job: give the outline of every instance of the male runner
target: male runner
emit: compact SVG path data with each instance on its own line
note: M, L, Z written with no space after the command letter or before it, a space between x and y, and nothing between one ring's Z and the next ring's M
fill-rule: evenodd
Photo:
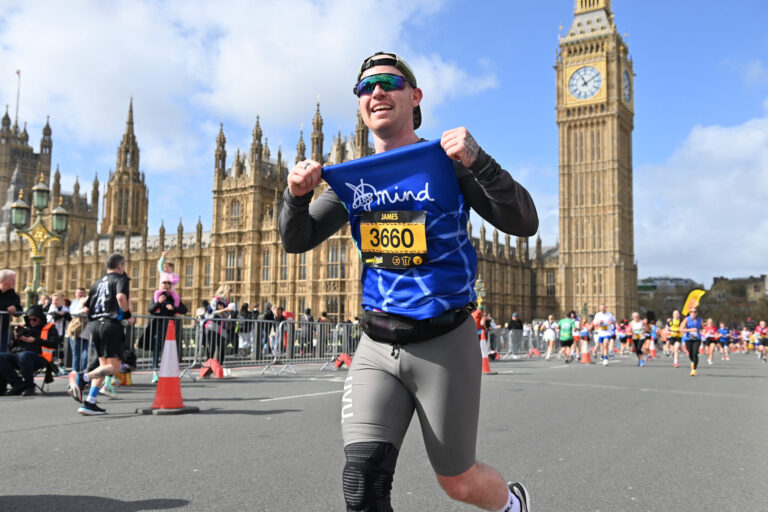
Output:
M729 349L731 342L731 334L730 329L726 326L725 322L720 322L719 327L717 333L717 337L720 344L721 350L721 360L730 360L729 355Z
M70 373L69 385L73 391L72 396L77 401L83 400L78 412L82 415L101 415L107 412L95 403L106 376L118 373L122 364L120 358L125 346L125 334L122 322L133 324L135 320L131 315L131 308L129 298L129 279L125 273L126 260L121 254L113 253L106 260L106 274L93 284L89 293L87 305L84 309L91 323L91 342L98 354L99 366L90 372L81 374L83 382L90 382L89 394L83 399L79 380L74 373Z
M322 163L310 160L299 162L290 172L279 223L282 242L286 252L297 253L313 249L350 221L351 234L361 252L381 250L364 259L362 278L364 318L363 333L347 378L342 403L342 429L346 458L343 474L343 493L349 511L391 511L390 492L398 452L414 411L418 414L427 452L438 481L450 497L488 510L528 512L531 504L526 489L519 483L506 484L498 472L475 459L481 376L481 358L475 323L466 311L475 298L476 256L466 229L470 207L498 229L519 236L532 236L538 229L538 215L529 193L481 149L466 127L444 131L439 146L421 140L415 131L422 121L419 104L423 96L410 67L397 55L380 52L364 60L354 88L362 120L372 132L376 154L359 163L338 164L323 177L329 182L343 170L365 165L350 183L331 187L310 204L314 190L322 179ZM390 235L397 229L398 242L427 250L426 257L391 258L392 238L383 239L385 228ZM413 158L427 151L437 159L434 166L419 167L420 173L389 164L394 158ZM424 176L440 172L441 179L424 182ZM372 169L382 161L388 165L373 173ZM406 188L403 181L419 184ZM376 180L378 189L367 183Z
M562 352L565 358L565 363L569 364L571 360L572 350L572 346L574 341L573 332L575 326L573 318L576 314L572 311L558 322L559 336Z
M600 347L602 358L602 364L607 367L608 363L609 347L612 329L615 331L616 318L611 312L606 312L606 307L604 303L599 306L599 312L595 314L592 323L594 329L597 330L597 342Z

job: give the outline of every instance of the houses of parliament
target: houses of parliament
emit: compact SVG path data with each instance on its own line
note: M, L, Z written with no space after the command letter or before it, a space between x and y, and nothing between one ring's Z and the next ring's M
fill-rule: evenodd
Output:
M261 306L266 300L298 313L309 307L316 314L325 310L334 322L361 315L361 259L347 226L311 252L296 255L283 252L278 231L278 215L289 166L279 150L273 159L257 116L249 151L228 157L223 124L218 134L212 168L213 214L211 231L203 231L199 218L195 226L179 225L169 233L163 224L155 235L148 233L147 218L149 194L140 165L140 152L131 99L124 133L102 197L97 177L86 192L76 180L72 193L62 192L58 167L51 177L53 138L49 121L43 129L38 153L30 144L27 130L5 112L0 129L0 192L5 198L0 225L0 267L18 271L17 289L23 289L33 276L29 250L10 227L10 205L23 189L25 197L40 177L51 186L51 205L62 204L69 213L69 229L61 241L49 245L42 267L42 280L47 292L59 291L73 297L76 287L87 287L103 273L107 254L119 251L127 257L134 312L144 312L158 284L157 261L164 248L180 279L176 289L190 310L211 297L220 285L230 285L236 302ZM485 283L485 305L497 321L506 322L516 311L525 321L574 310L592 313L603 303L619 317L628 316L637 306L637 268L634 259L632 169L634 76L627 46L615 27L610 0L576 0L571 28L560 38L555 67L555 99L559 162L559 242L545 249L539 236L530 248L528 238L515 238L477 225L473 243L478 255L478 274ZM296 162L309 157L326 165L370 155L369 133L358 115L354 136L345 138L338 133L325 153L323 122L318 102L308 148L301 132L298 139Z

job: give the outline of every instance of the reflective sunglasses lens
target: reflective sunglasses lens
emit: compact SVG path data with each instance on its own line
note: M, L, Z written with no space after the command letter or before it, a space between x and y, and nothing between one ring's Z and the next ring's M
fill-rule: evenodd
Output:
M355 90L357 96L372 94L377 84L385 91L400 90L404 88L406 82L403 76L389 74L379 74L369 76L361 80L357 85Z

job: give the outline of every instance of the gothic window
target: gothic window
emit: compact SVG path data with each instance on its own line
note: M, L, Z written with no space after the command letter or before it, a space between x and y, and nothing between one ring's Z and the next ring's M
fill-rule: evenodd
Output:
M326 311L331 322L335 323L339 321L337 316L339 312L339 302L338 297L329 297L327 300L327 306Z
M207 287L211 285L211 267L210 262L206 262L205 264L204 271L204 287L205 285Z
M78 269L76 268L72 268L70 274L70 289L74 291L75 290L80 286L78 282Z
M307 261L307 252L299 254L299 261L298 276L299 280L305 280L307 277L306 265Z
M601 128L598 128L596 132L596 154L597 160L601 160L602 158L601 134L602 131Z
M92 282L92 271L91 269L87 269L86 272L85 286L88 287L89 287Z
M262 275L262 281L270 281L270 251L266 250L263 254L262 270L263 274Z
M138 280L140 267L137 263L136 265L133 265L131 269L132 271L132 279L134 280Z
M288 280L288 254L284 251L281 252L280 271L280 280L284 281Z
M550 297L555 297L555 271L551 269L546 271L546 295Z
M239 201L233 201L231 204L230 214L232 223L235 224L239 223L241 218L241 206Z
M328 256L327 279L336 279L340 277L340 257L338 244L335 242L331 242L333 243L329 243L328 250Z
M185 281L184 286L187 288L192 288L194 284L194 263L187 263L185 271Z
M240 281L242 277L242 252L239 250L231 250L226 252L225 277L225 281Z
M285 297L280 297L278 300L278 307L282 308L285 311L287 308L287 301Z
M56 277L56 290L62 290L63 286L63 270L57 270Z
M301 314L303 314L306 308L306 299L302 297L298 299L298 305L297 312L295 312L299 315L299 319Z

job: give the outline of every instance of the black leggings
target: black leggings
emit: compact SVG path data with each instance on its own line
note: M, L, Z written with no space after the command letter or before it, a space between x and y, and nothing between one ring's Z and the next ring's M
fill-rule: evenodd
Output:
M699 355L699 351L701 340L686 340L685 344L688 352L690 360L692 361L695 369L698 367Z

